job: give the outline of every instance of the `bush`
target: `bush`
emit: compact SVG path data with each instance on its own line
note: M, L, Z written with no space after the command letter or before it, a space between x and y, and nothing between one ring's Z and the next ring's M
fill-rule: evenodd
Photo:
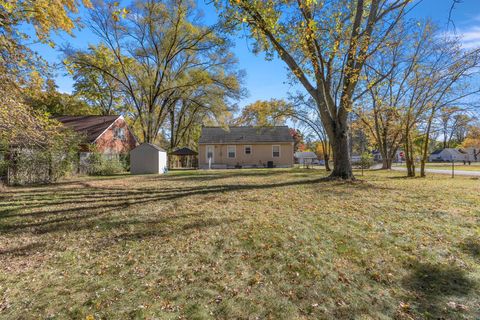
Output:
M0 177L2 177L6 176L8 167L8 163L7 162L3 157L3 156L0 151Z
M8 165L7 161L3 158L4 156L0 151L0 187L4 181L5 183L6 181L8 170Z
M119 157L120 162L121 162L124 169L124 171L130 171L130 154L128 153L124 154L120 154Z
M373 158L372 154L368 152L363 152L361 156L360 164L363 169L367 169L371 167L373 164Z
M93 152L90 156L88 160L88 171L87 169L89 175L98 176L105 176L112 175L120 173L125 172L126 168L125 167L125 163L121 157L109 159L103 155L96 152Z
M70 132L63 132L61 136L53 138L49 142L38 146L30 145L17 146L8 148L4 147L0 149L3 154L0 158L0 175L9 185L22 185L52 183L74 170L77 160L79 138L74 134Z

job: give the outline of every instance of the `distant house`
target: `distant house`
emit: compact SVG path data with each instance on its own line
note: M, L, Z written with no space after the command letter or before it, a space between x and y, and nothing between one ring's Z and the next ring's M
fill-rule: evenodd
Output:
M480 147L472 148L474 147L471 147L467 148L461 149L461 152L466 153L468 157L467 161L476 161L474 162L480 161Z
M400 162L404 160L404 152L401 150L397 150L392 158L391 162ZM376 150L374 150L371 152L373 159L373 161L377 162L381 162L383 161L383 157L380 151ZM352 160L352 162L356 162L361 161L361 155L351 156Z
M94 147L97 152L110 157L122 154L127 154L137 145L137 141L123 117L124 116L115 115L111 116L63 116L54 118L66 127L71 129L84 137L84 144L81 146L80 159L87 157Z
M296 160L299 164L304 165L314 164L314 162L318 160L318 159L317 155L313 152L295 152L294 156Z
M435 151L430 154L429 159L430 162L441 161L468 161L468 160L472 161L474 159L469 159L469 158L468 154L458 149L450 148L443 148L445 149L440 149Z
M267 167L292 167L294 163L294 141L287 126L262 127L246 126L239 126L226 129L219 127L203 127L199 141L198 159L200 168L204 168Z

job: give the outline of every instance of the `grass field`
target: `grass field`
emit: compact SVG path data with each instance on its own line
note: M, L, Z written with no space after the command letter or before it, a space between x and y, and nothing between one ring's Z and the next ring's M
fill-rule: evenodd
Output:
M359 183L324 182L322 170L259 170L248 170L172 172L165 176L118 176L111 178L86 178L62 182L55 185L26 188L9 188L0 192L0 319L239 319L478 319L480 314L480 180L460 177L454 179L439 175L431 175L425 179L404 179L401 172L368 171Z
M463 162L457 162L453 165L455 170L464 171L480 171L480 162L472 162L470 166L469 164L464 165ZM432 162L434 163L427 163L426 166L427 170L428 169L452 170L452 166L451 163L438 163ZM400 166L405 167L405 164L399 165L401 164L394 164L394 166ZM420 169L420 164L417 164L416 167Z

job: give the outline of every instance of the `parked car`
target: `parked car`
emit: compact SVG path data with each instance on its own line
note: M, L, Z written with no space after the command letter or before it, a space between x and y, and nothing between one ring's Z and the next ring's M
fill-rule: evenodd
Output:
M325 161L324 160L320 160L316 159L315 161L314 159L312 163L315 165L325 165Z

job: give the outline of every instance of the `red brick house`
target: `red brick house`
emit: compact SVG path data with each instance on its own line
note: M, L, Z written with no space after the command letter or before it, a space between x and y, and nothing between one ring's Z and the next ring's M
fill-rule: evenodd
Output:
M63 116L55 118L58 121L83 136L85 140L85 144L81 146L80 159L87 157L90 152L95 149L97 152L110 157L122 154L127 154L138 144L136 139L126 122L123 116L114 115L112 116Z

